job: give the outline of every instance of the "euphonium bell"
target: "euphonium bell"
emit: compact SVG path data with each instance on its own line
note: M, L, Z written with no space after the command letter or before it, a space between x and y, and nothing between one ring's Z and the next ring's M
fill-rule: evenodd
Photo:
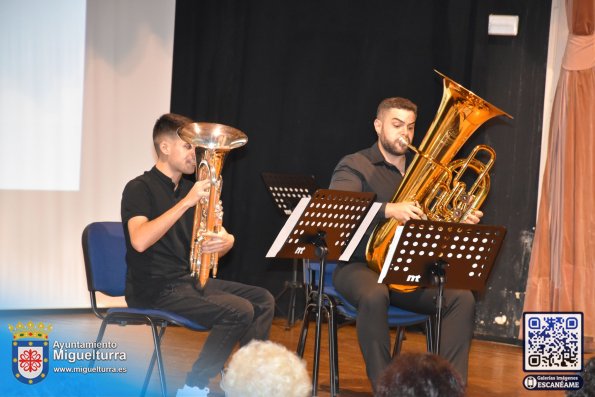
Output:
M202 253L202 244L205 239L205 233L210 232L219 233L222 223L223 213L220 198L222 183L221 174L225 158L229 151L247 144L248 138L242 131L222 124L197 122L185 125L177 131L181 139L195 147L196 153L196 180L201 181L207 179L211 182L208 199L203 197L197 204L195 209L189 261L191 276L197 277L202 288L206 284L212 268L212 275L216 278L218 262L218 254Z
M436 71L443 79L443 96L437 113L419 148L415 148L407 141L407 146L416 154L391 202L399 202L410 201L419 203L425 215L431 220L453 222L460 222L471 212L480 208L489 191L490 185L489 171L495 161L495 151L488 146L478 145L466 159L451 161L463 145L481 124L494 117L502 115L512 118L510 115L489 103L444 75ZM366 258L370 268L380 273L387 256L389 247L400 222L393 219L389 219L377 225L369 239L366 250ZM476 174L475 181L468 191L463 176L469 170ZM389 288L402 292L414 291L416 287L391 284ZM478 159L478 154L482 153L490 159L484 163Z

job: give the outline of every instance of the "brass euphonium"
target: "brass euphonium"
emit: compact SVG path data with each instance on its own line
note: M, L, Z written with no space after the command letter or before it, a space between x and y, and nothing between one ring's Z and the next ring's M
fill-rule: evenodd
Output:
M177 130L181 139L195 147L196 153L196 181L208 179L211 184L208 198L204 197L200 199L196 206L194 218L189 261L191 274L194 277L198 277L201 287L205 287L212 268L212 275L216 278L218 262L218 254L202 253L202 244L205 239L205 232L219 232L221 227L223 214L220 198L222 183L221 174L225 158L230 150L243 146L248 140L247 136L240 130L221 124L197 122L188 124Z
M471 211L479 209L488 194L490 186L489 172L495 160L496 153L490 146L480 145L475 147L468 158L454 161L452 159L478 127L491 118L502 115L512 117L444 75L436 71L443 79L443 96L437 113L419 148L413 147L409 142L405 142L416 154L403 179L392 199L393 203L406 201L417 202L429 220L456 222L463 220ZM393 219L389 219L377 225L368 241L366 249L366 259L370 268L380 273L399 222ZM462 177L467 170L476 173L475 180L469 191ZM418 287L393 284L389 288L401 292L411 292ZM476 156L482 151L488 160L484 164Z

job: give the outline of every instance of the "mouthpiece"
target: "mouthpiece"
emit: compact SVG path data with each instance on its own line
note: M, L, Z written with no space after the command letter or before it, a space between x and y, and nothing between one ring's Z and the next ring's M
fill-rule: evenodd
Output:
M410 150L418 154L422 154L418 151L418 149L411 145L411 142L410 142L408 137L406 136L399 136L397 139L397 141L401 144L405 146ZM421 156L425 157L427 156L423 155ZM431 158L430 161L432 161Z

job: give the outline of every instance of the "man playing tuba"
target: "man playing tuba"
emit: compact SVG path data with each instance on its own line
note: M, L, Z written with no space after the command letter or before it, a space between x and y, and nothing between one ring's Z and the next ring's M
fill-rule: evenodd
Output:
M420 219L426 216L416 201L390 202L405 173L408 164L406 159L407 145L412 142L417 114L417 106L408 99L396 97L383 100L378 107L374 128L379 138L371 147L346 156L340 160L333 173L330 189L353 191L376 192L377 201L383 203L378 213L349 262L340 262L334 271L333 282L336 289L353 305L358 308L356 325L359 344L366 364L367 375L373 386L391 360L390 339L387 315L389 304L411 311L426 314L434 314L436 310L434 298L437 294L434 289L419 289L413 292L403 293L390 290L387 285L378 283L378 273L368 267L365 254L367 239L378 222L392 218L401 223L411 219ZM446 289L444 293L445 300L443 310L441 344L440 354L450 361L466 383L468 364L468 357L474 324L475 301L471 291ZM481 211L472 211L465 221L471 223L477 223L482 215Z
M121 206L121 215L125 233L127 249L126 257L128 268L126 286L126 302L132 307L163 309L176 313L211 329L198 358L187 376L184 388L177 391L179 396L207 396L209 380L218 375L236 344L245 345L253 339L268 340L274 313L274 298L266 289L219 279L211 279L202 287L196 278L190 275L189 256L195 207L200 199L208 196L211 189L211 181L203 180L194 183L184 178L182 174L194 174L196 165L195 147L190 143L182 140L178 134L178 130L194 121L183 116L172 114L165 114L156 121L153 131L153 139L157 157L155 167L127 183L123 192ZM202 253L216 253L220 256L228 252L234 244L234 237L222 227L218 232L208 232L201 244Z

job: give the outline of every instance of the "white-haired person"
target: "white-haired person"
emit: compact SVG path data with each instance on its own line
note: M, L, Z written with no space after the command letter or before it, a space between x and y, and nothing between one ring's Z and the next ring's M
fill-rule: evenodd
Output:
M269 397L273 396L294 397L305 397L310 395L312 386L306 367L305 361L282 345L269 341L253 340L234 353L222 378L220 385L225 392L226 397Z

